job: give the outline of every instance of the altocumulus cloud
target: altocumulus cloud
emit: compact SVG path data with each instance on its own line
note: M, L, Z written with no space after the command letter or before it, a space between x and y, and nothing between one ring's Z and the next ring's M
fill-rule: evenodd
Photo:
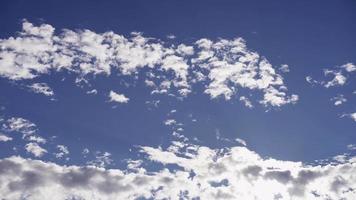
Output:
M137 160L129 161L127 169L107 169L90 166L63 166L49 162L22 158L14 156L0 160L0 191L3 199L26 199L30 200L51 199L55 200L72 199L242 199L246 200L305 199L338 199L353 200L356 194L356 157L344 159L342 163L336 162L325 165L306 165L300 162L283 161L270 158L263 158L254 152L249 150L245 147L233 147L225 149L213 149L186 143L177 146L178 142L173 142L174 148L170 147L166 149L143 146L139 149L145 156L145 160ZM161 165L160 169L153 171L147 169L141 164L145 162L155 162Z
M196 83L204 84L205 88L203 92L213 98L221 97L226 100L230 100L238 94L239 87L247 89L252 93L261 93L263 98L256 101L265 106L274 106L278 107L287 104L297 102L298 96L294 94L289 94L283 78L279 72L285 72L285 69L275 69L267 59L248 49L245 41L241 38L212 40L203 38L189 44L173 44L171 40L165 41L153 38L144 37L141 33L133 32L128 38L110 31L103 33L97 33L86 29L74 31L66 29L57 34L55 28L48 24L36 26L25 20L22 25L22 31L14 37L0 40L0 76L16 81L25 80L31 80L41 75L65 70L69 72L77 74L79 79L89 79L91 75L104 75L109 76L113 73L124 76L133 76L142 75L152 90L152 94L172 94L183 98L192 92L192 85ZM52 97L53 91L44 83L39 84L34 83L32 90ZM143 75L139 73L142 68L146 68L149 72Z

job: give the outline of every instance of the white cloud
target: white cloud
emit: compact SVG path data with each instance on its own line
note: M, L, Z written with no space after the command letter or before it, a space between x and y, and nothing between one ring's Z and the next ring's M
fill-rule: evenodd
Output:
M190 45L182 44L172 45L170 41L165 42L157 39L145 37L140 33L133 32L129 38L112 32L98 33L88 30L82 30L74 31L65 29L56 34L53 26L46 24L35 26L29 22L23 21L23 29L16 37L0 40L0 76L13 80L30 79L53 72L66 70L76 74L82 79L91 75L109 75L114 72L118 72L118 75L128 75L137 76L140 69L146 67L154 82L150 82L149 86L153 87L152 94L166 94L184 97L191 93L192 84L200 82L206 86L205 92L212 98L223 97L228 100L237 94L239 88L243 88L261 92L265 96L277 95L277 97L266 98L260 103L270 106L279 106L296 102L291 100L292 96L281 90L281 88L286 88L282 77L265 58L247 48L245 41L241 38L230 40L221 39L214 41L207 39L201 39ZM53 92L44 85L34 85L35 91L52 96ZM287 65L283 65L281 70L286 71ZM271 93L271 89L278 92Z
M47 154L47 150L46 150L40 146L36 143L31 142L25 145L25 150L30 153L34 155L36 157L42 157L46 152Z
M20 199L25 196L28 200L41 199L51 199L55 200L70 199L136 199L140 198L149 199L238 199L271 200L277 199L284 200L299 200L312 199L316 200L333 199L353 200L355 195L356 179L355 174L356 170L354 157L342 157L342 162L325 165L306 165L300 162L278 160L271 158L263 158L256 153L244 147L235 147L220 149L216 149L179 142L175 142L166 149L141 146L141 152L146 155L145 160L128 161L128 169L106 169L89 166L63 166L52 163L18 157L5 158L0 160L0 192L5 199ZM151 171L145 168L145 162L153 162L159 163L157 170ZM173 170L169 166L177 166Z
M13 139L13 138L1 133L0 134L0 142L5 142L14 140Z
M356 122L356 112L348 114L348 116Z
M111 164L114 161L111 158L111 153L107 152L103 152L103 153L99 151L98 150L95 154L95 159L91 161L87 162L87 164L103 168Z
M310 76L306 76L306 78L305 78L307 82L313 85L316 84L321 84L319 82L315 80Z
M109 101L113 102L124 103L128 103L129 99L129 97L128 99L125 95L117 93L113 91L110 91L109 96L110 100Z
M348 101L347 100L345 97L343 97L345 96L340 94L336 96L332 98L331 97L331 101L334 101L334 105L337 106L338 106Z
M91 94L95 95L99 92L95 89L91 89L93 90L90 90L85 93L90 94Z
M25 139L28 141L31 141L39 143L41 143L45 144L47 141L47 140L40 136L34 135L29 135L31 136L27 136Z
M285 73L290 72L289 66L286 64L285 64L281 65L282 66L278 69Z
M53 90L45 83L35 83L29 86L30 90L36 93L43 94L47 96L53 96L54 94Z
M4 123L2 128L7 131L10 132L18 132L23 134L23 138L24 137L34 134L37 130L36 125L28 120L20 117L19 118L13 117L11 118L6 120L6 123Z
M55 157L58 158L62 158L68 155L69 153L68 147L63 145L57 145L58 153L55 153Z
M327 88L335 86L341 86L345 84L347 79L342 73L343 72L339 72L330 70L325 70L325 75L327 75L331 74L333 77L333 79L325 83L324 86L325 87Z
M356 71L356 65L355 65L352 63L349 63L345 64L341 66L340 67L340 68L344 69L348 72L351 72Z
M172 119L168 119L164 121L164 124L168 126L175 125L177 123L176 120Z
M347 145L347 148L350 150L356 150L356 144L351 144Z
M236 138L235 141L243 145L243 146L247 146L247 142L245 140L238 138Z
M240 87L252 90L258 90L269 97L260 102L265 105L280 106L285 104L292 103L291 98L285 92L279 91L279 87L284 86L285 87L282 76L276 72L268 60L262 57L257 53L247 49L245 41L241 38L238 38L233 40L228 40L222 39L216 42L211 41L207 39L202 39L196 42L199 48L198 57L192 60L193 63L203 69L207 69L208 73L207 76L210 80L205 93L209 94L211 98L223 97L227 100L231 99L233 95L235 95L239 87ZM269 91L277 91L272 93ZM277 95L275 99L274 95ZM275 102L276 98L278 102Z
M84 148L82 152L82 154L87 155L85 154L89 154L90 150L88 148Z
M245 96L241 96L239 100L243 102L244 103L246 107L251 108L253 108L252 102L246 97Z

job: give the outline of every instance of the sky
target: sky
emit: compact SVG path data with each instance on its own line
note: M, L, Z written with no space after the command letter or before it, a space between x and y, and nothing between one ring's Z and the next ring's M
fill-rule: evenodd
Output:
M0 199L142 199L336 199L356 199L356 59L355 55L356 39L356 2L351 0L331 1L209 1L160 0L142 1L36 1L15 0L0 2Z

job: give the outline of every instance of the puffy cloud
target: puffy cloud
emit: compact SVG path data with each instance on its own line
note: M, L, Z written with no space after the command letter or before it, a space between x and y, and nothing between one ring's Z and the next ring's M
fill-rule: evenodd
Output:
M28 140L26 141L31 141L39 143L41 143L45 144L47 141L47 140L40 136L35 135L31 135L26 138Z
M339 67L345 69L347 72L351 72L356 71L356 65L352 63L347 63Z
M282 77L265 58L247 48L244 40L240 38L230 40L222 39L215 41L207 39L201 39L190 45L182 44L168 44L172 42L145 37L140 33L134 32L128 37L111 32L97 33L86 29L74 31L65 29L56 35L52 26L47 24L36 26L24 20L22 31L15 37L0 40L0 76L13 80L32 79L43 74L65 70L77 74L79 80L83 80L89 75L109 75L114 72L124 76L137 76L142 68L146 68L150 73L148 85L153 88L152 94L169 94L176 93L175 96L184 97L191 93L193 83L202 82L206 87L204 92L212 98L223 97L228 100L238 93L238 88L243 88L261 92L266 97L260 103L270 106L279 106L295 102L296 98L286 93L286 88ZM34 91L53 96L53 91L44 85L36 82L32 87ZM281 71L286 71L288 65L283 65Z
M251 108L253 108L253 104L252 103L247 97L243 96L241 96L239 100L243 102L244 103L246 107Z
M344 97L345 96L340 94L330 99L333 101L334 101L334 105L337 106L338 106L348 101L347 100L345 97Z
M58 152L56 154L55 152L55 157L58 158L62 158L68 155L69 153L68 147L67 147L63 145L57 145Z
M13 140L13 138L1 133L0 134L0 142L5 142Z
M342 72L333 71L329 70L325 70L325 75L332 75L333 77L333 79L329 81L322 85L327 88L335 86L341 86L345 84L347 79L342 73Z
M53 96L54 94L53 90L45 83L35 83L29 86L30 90L36 93L43 94L47 96Z
M284 65L280 65L282 66L278 69L285 73L289 72L290 70L288 65L286 64L282 64Z
M129 99L129 97L128 99L125 95L117 93L113 91L110 91L109 96L110 100L109 101L113 102L124 103L128 103Z
M42 157L46 152L47 154L47 150L46 150L37 144L38 143L31 142L27 144L26 143L25 150L28 152L32 154L36 157Z
M310 75L306 77L306 81L313 84L320 84L326 88L334 87L337 86L341 86L345 85L348 79L348 75L356 71L356 66L352 63L347 63L345 64L340 66L336 66L331 69L325 69L324 72L324 76L327 77L331 77L331 79L327 80L320 80L322 81L313 80Z
M36 125L28 120L20 117L19 118L13 117L6 120L6 122L2 126L3 129L9 132L18 132L23 134L23 138L24 137L34 134L37 130Z
M221 96L228 100L234 95L235 95L239 87L240 87L252 90L259 90L265 95L264 100L259 102L265 105L278 106L290 103L293 103L297 100L296 95L292 96L288 96L285 92L279 90L281 87L286 88L284 84L282 76L278 74L266 58L261 57L258 53L247 50L246 43L241 37L236 39L230 40L221 39L215 42L207 39L202 39L196 42L197 45L200 50L197 58L191 59L194 64L207 71L207 76L210 81L205 91L212 99Z
M140 151L146 156L146 160L129 160L127 169L105 169L92 166L63 166L48 162L17 157L11 157L0 160L0 192L5 199L18 199L25 198L29 200L37 199L140 199L248 199L260 200L289 199L299 200L310 199L341 199L350 200L354 199L356 183L356 167L355 158L346 158L345 162L325 165L306 165L300 162L284 161L271 158L263 158L256 153L244 147L234 147L222 149L216 149L179 142L173 142L174 148L163 149L143 146ZM158 163L157 170L151 171L143 167L145 162L153 162Z

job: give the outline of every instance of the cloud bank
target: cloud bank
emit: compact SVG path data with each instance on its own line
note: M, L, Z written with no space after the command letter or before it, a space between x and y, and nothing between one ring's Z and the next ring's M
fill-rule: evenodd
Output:
M300 162L283 161L270 158L263 158L256 153L244 147L234 147L222 149L212 149L204 146L200 146L174 141L172 146L166 149L143 146L139 150L146 158L142 160L129 160L127 169L107 169L90 166L61 166L53 163L13 156L0 160L0 191L3 199L26 199L30 200L49 199L57 200L70 199L243 199L247 200L306 199L338 199L353 200L356 194L356 158L346 158L341 162L335 161L325 165L306 165ZM158 164L157 170L151 171L145 168L145 162L153 162Z

